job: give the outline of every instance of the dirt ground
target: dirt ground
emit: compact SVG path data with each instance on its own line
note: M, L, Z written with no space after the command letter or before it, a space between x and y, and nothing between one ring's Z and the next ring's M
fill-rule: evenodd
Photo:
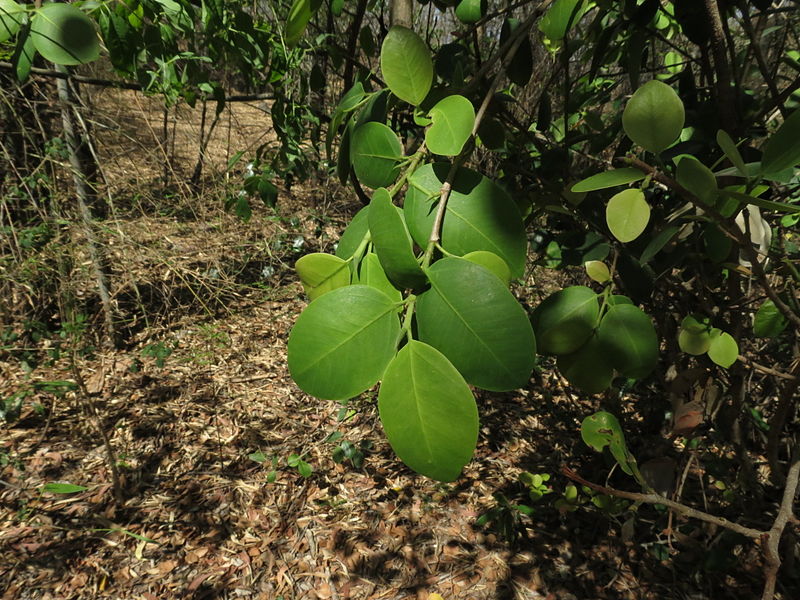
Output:
M330 250L357 205L324 184L283 190L276 210L259 207L249 223L196 204L191 215L158 214L133 201L132 186L153 186L163 165L159 113L143 99L135 112L112 91L96 97L99 147L111 193L140 212L103 222L115 305L129 317L121 350L89 349L91 335L76 351L73 368L65 355L28 375L10 354L0 354L0 396L31 388L18 421L0 424L0 598L53 600L85 598L142 599L426 599L437 593L447 600L547 599L551 600L756 598L761 584L759 557L747 544L734 545L735 565L697 571L717 533L696 528L671 551L672 538L660 529L664 514L643 506L633 527L589 507L562 513L554 503L568 482L557 472L565 464L602 483L610 467L580 442L579 422L599 406L595 400L570 393L551 368L536 374L527 388L508 394L477 393L482 426L476 455L457 482L442 485L413 474L394 457L381 430L372 391L345 407L306 396L293 384L286 366L286 336L306 302L292 272L293 261L307 251ZM209 171L220 178L231 152L254 147L270 131L262 109L241 105L224 121L209 147ZM552 493L536 504L530 517L511 510L513 539L477 519L505 497L513 503L525 501L525 491L516 479L521 471L551 475ZM176 118L175 166L185 175L194 166L198 113L181 110ZM115 501L101 429L114 447L122 486L121 502ZM533 305L544 295L548 274L536 272L519 292ZM363 464L334 461L336 448L345 440L363 450ZM83 380L87 394L53 392L43 381ZM51 483L67 483L87 488L67 494L44 491ZM314 470L307 478L286 461L297 454ZM614 485L631 485L615 472ZM91 318L90 333L101 320Z

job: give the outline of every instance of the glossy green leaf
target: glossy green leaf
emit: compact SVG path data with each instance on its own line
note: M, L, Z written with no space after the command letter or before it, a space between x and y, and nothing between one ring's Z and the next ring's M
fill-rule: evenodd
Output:
M546 354L567 354L577 351L589 338L597 325L599 314L599 306L596 293L586 286L573 286L558 291L546 298L532 313L532 322L540 353Z
M287 46L291 47L297 44L302 37L309 22L320 5L320 1L310 0L294 0L290 9L285 28L284 40Z
M509 195L495 183L470 169L460 168L454 179L445 214L441 235L441 244L451 254L462 255L477 250L485 250L497 254L508 264L514 277L519 277L523 274L527 255L527 240L518 208ZM423 166L415 171L409 179L409 185L404 207L405 218L411 235L418 245L425 247L429 238L439 200L441 188L450 170L450 165L445 162Z
M402 293L389 281L377 255L373 253L370 253L365 256L360 265L357 282L363 285L373 287L385 293L391 299L396 302L402 301Z
M455 15L462 23L469 24L475 23L481 19L486 13L488 4L488 0L460 0L455 10Z
M570 28L581 18L588 8L587 3L583 0L556 0L551 6L539 22L539 28L541 32L551 40L556 41L562 40L566 35Z
M679 183L693 194L702 202L707 205L714 205L717 195L717 184L716 179L712 171L693 156L682 156L678 163L676 173L676 178Z
M557 359L557 366L562 375L574 386L587 393L592 394L600 393L609 387L613 379L614 369L609 356L599 339L597 335L591 335L587 341L577 350L569 354L560 354Z
M48 483L43 485L41 489L43 493L64 494L70 494L85 491L89 488L80 485L65 483Z
M665 228L657 234L651 237L650 241L643 251L639 259L640 264L645 264L651 260L666 246L670 243L675 236L679 233L681 228L678 226L672 225Z
M403 154L401 142L392 129L382 123L374 122L368 122L353 130L350 148L350 158L357 177L363 184L373 188L385 187L394 182L400 171L399 162Z
M679 331L678 341L680 349L684 352L693 355L698 356L706 353L710 347L711 339L709 327L692 320L691 324L687 325L687 321L690 317L685 318Z
M311 301L333 290L350 284L350 270L346 261L334 255L323 253L312 253L304 256L296 261L295 268L306 293Z
M474 397L462 376L444 355L434 348L422 342L412 340L402 348L386 369L378 396L379 415L390 444L401 460L414 471L439 481L451 481L457 478L463 467L471 458L477 442L478 430L478 412Z
M718 144L727 158L739 172L743 177L748 177L749 171L733 139L723 130L718 130L716 138Z
M534 336L526 313L503 283L496 276L480 265L458 258L445 258L435 262L427 272L432 287L418 296L416 313L420 340L434 346L448 358L470 384L492 391L505 391L523 386L527 383L534 364L536 348Z
M337 245L335 255L343 259L351 258L364 240L365 236L369 234L368 216L369 206L365 206L357 212L344 231Z
M679 136L684 126L685 116L683 104L675 91L669 86L657 80L652 80L640 87L632 96L625 107L622 118L623 128L630 139L650 152L659 153L671 145Z
M646 175L638 169L632 168L621 168L608 171L591 176L575 184L571 187L571 191L578 193L610 188L635 182L644 179Z
M596 335L605 349L614 368L627 378L641 379L650 374L657 364L659 353L659 341L650 317L637 307L631 304L617 304L610 307L602 319Z
M451 95L440 100L429 112L432 122L425 134L426 144L429 150L435 154L446 156L453 156L458 155L471 135L475 120L475 112L472 103L461 95Z
M611 280L611 275L608 266L601 261L593 260L585 262L584 267L586 270L587 274L592 280L602 284Z
M31 22L31 38L36 49L45 59L60 65L75 65L87 63L96 60L99 56L100 47L96 30L93 21L73 4L49 3L37 10Z
M383 188L376 190L372 198L368 215L368 219L371 237L375 250L386 274L391 281L401 289L410 288L417 288L425 284L427 280L413 252L413 244L402 217L392 202L389 192Z
M462 258L483 266L488 270L498 276L507 287L510 283L512 278L511 272L506 262L497 255L491 252L478 250L465 254Z
M724 368L728 368L736 362L739 352L738 345L735 339L729 333L716 329L712 329L710 336L710 343L708 351L708 355L711 360Z
M356 396L371 387L379 380L395 353L400 327L396 304L384 293L372 287L361 285L351 285L334 290L311 302L298 318L290 334L288 342L288 364L291 376L300 388L308 394L324 399L343 400Z
M606 209L606 221L610 231L618 240L624 243L632 241L638 237L646 228L650 218L650 209L641 190L637 189L628 189L617 194L610 199Z
M772 300L768 299L761 304L755 316L753 326L753 331L756 336L761 337L773 338L778 336L786 329L788 322L778 309Z
M334 137L338 134L339 128L348 113L352 111L362 102L366 95L362 82L356 82L344 95L332 114L330 123L327 129L326 140L326 150L329 160L332 155L332 148Z
M20 28L25 12L25 8L13 0L0 0L0 42L4 42L16 35Z
M623 470L628 474L633 474L633 467L635 467L635 461L628 451L620 424L616 417L608 412L600 411L584 419L581 425L581 436L584 442L595 450L600 452L607 446Z
M36 49L29 31L26 27L17 38L14 55L12 61L15 66L15 73L18 81L22 82L26 80L30 73L31 68L36 55Z
M773 175L800 164L800 110L796 109L767 141L761 161L761 170L763 174Z
M430 51L424 41L414 32L406 27L398 26L393 26L383 41L380 59L382 74L387 86L397 97L415 106L420 104L426 97L431 87L433 80L433 66Z

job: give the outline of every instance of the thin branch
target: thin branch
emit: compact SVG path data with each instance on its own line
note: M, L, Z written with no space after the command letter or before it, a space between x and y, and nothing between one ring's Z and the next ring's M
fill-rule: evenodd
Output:
M762 600L773 600L777 577L781 562L779 551L779 545L782 534L789 520L793 518L793 512L792 508L800 480L800 459L796 458L789 471L780 508L772 527L763 537L767 538L761 543L766 558L765 573L765 586L762 596Z

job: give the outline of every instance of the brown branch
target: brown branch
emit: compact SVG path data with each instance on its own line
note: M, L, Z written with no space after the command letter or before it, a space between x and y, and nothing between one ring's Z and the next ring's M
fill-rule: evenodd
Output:
M798 376L774 369L761 364L743 355L738 355L738 360L750 366L755 370L782 379L793 381L798 380Z
M771 529L765 533L762 542L762 549L765 555L766 563L764 568L765 574L765 585L761 600L773 600L777 577L781 562L779 551L779 544L784 530L789 520L793 518L793 512L792 508L800 480L800 459L796 458L789 471L780 508Z
M735 111L735 100L731 83L731 72L727 57L722 20L717 2L717 0L704 0L705 11L708 18L711 34L711 45L714 58L714 68L717 78L716 85L719 102L718 103L723 126L730 134L734 134L738 128L737 117Z

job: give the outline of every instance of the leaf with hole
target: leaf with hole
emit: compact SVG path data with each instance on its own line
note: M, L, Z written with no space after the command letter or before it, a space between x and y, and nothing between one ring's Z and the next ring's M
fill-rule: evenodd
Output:
M753 332L756 336L761 337L773 338L778 336L786 329L788 322L781 312L777 308L772 300L766 299L756 312L753 325Z
M712 361L720 366L727 369L735 363L738 357L739 351L737 341L728 333L715 328L710 331L710 344L707 352Z
M471 459L477 442L478 430L478 413L474 397L463 377L443 354L431 346L420 341L412 340L402 348L386 369L378 396L379 415L390 444L401 460L414 471L439 481L451 481L457 478L463 467Z
M649 316L637 307L631 304L620 303L611 306L603 317L597 331L597 335L609 357L612 366L625 377L635 379L642 379L651 373L657 364L659 353L659 343L655 329Z
M628 451L620 424L616 417L612 414L604 411L600 411L584 419L581 425L581 433L582 441L600 453L607 446L623 470L628 474L633 474L632 466L635 466L635 461Z
M413 244L401 214L392 202L389 192L383 188L376 190L372 198L368 215L368 220L372 242L381 264L388 278L401 289L410 288L418 288L426 283L426 277L419 264L413 252Z
M458 155L471 135L475 119L475 113L472 103L461 95L451 95L440 100L429 112L432 122L425 134L425 139L428 149L435 154L446 156L453 156Z
M426 271L432 287L417 297L416 315L420 340L434 346L448 358L470 384L492 391L505 391L524 386L527 382L534 364L536 348L535 339L526 313L499 278L480 265L458 258L445 258L436 262Z
M453 180L441 232L441 243L445 250L459 256L478 250L485 250L498 255L509 265L513 277L519 277L523 274L527 255L527 241L522 220L517 206L505 190L489 179L470 169L459 168ZM409 179L409 187L405 199L404 212L409 231L416 243L422 247L426 247L434 221L442 186L451 168L447 162L423 166L415 171Z
M394 182L400 171L399 163L403 155L402 145L396 134L386 124L375 122L368 122L354 129L350 145L350 160L360 182L374 189L387 186Z
M678 137L682 131L685 119L685 113L683 104L675 91L669 86L657 80L652 80L643 85L632 95L623 112L622 121L625 132L632 141L649 151L657 154L669 147Z
M589 338L597 325L599 314L599 306L596 293L586 286L572 286L551 294L533 311L532 322L540 353L546 354L567 354L577 351Z
M433 66L430 51L424 41L414 32L406 27L398 26L393 26L383 41L380 58L381 70L386 84L395 96L415 106L420 104L426 97L431 87L433 80Z
M681 157L677 165L676 178L681 185L688 190L702 202L707 205L714 205L717 195L717 184L716 179L711 170L694 157L685 155Z
M48 3L37 10L31 21L30 35L36 50L46 59L60 65L74 65L83 64L96 60L99 56L100 47L94 22L73 4Z
M0 42L4 42L16 35L20 28L25 14L25 8L13 0L0 0Z
M624 243L632 241L644 232L650 220L650 209L641 190L635 189L628 189L617 194L610 199L606 209L606 222L612 234L620 241Z
M358 275L357 282L377 289L385 293L391 299L396 302L402 301L402 293L389 281L377 255L373 253L368 253L361 262Z
M761 161L761 172L766 175L775 175L787 169L791 169L800 163L800 109L796 109L767 141Z
M352 285L333 290L310 303L297 319L288 339L288 363L291 376L303 391L319 398L343 401L359 394L376 383L395 354L400 327L396 304L384 293L374 288L362 285Z
M296 261L295 268L306 293L311 301L331 291L350 284L350 270L346 261L334 255L323 253L312 253L304 256Z
M608 171L591 176L575 184L571 187L571 191L576 193L594 191L618 186L639 181L645 178L645 173L636 168L621 168Z

